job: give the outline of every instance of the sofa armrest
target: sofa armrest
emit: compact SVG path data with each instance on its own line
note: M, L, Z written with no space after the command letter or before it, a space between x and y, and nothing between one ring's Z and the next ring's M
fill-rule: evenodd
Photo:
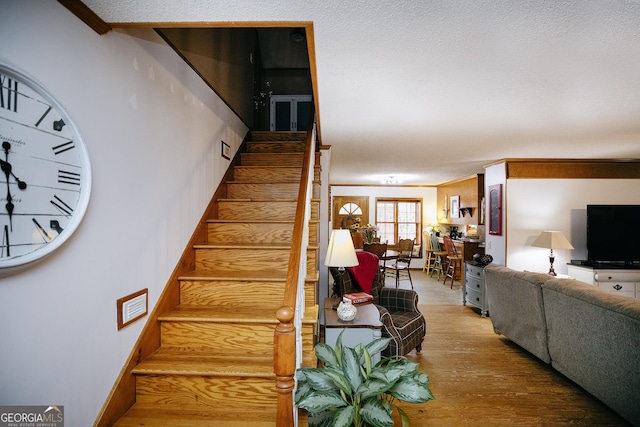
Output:
M389 311L384 306L376 305L380 313L380 320L383 324L383 326L389 336L394 339L397 343L401 343L402 339L394 324L393 325L393 320Z
M402 311L409 312L419 312L417 305L418 303L418 294L413 290L393 288L384 288L380 290L379 300L379 304L392 312Z

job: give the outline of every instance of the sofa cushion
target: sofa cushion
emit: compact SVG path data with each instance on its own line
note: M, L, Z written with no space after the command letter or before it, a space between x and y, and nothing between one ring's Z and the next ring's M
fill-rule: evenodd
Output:
M548 333L548 345L553 367L589 392L635 425L640 425L640 341L640 300L609 293L596 287L576 280L564 279L551 279L543 285L543 293Z
M551 360L548 354L546 324L542 295L542 284L550 278L548 274L516 271L503 266L491 264L485 268L485 282L490 316L495 332L504 336L547 363Z

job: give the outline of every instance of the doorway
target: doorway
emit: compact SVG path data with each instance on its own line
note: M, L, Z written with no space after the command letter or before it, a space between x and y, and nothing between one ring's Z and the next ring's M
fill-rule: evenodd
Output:
M357 222L359 222L363 227L368 222L369 214L368 210L369 200L369 196L334 196L332 211L333 215L332 225L333 229L347 228Z
M270 131L307 131L309 127L312 102L312 95L272 95L270 98Z

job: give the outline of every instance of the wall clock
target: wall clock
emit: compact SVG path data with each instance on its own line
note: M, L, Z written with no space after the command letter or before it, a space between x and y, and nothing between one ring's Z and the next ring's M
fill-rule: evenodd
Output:
M38 82L0 59L0 235L0 277L9 275L31 266L37 261L57 250L76 230L85 213L89 201L91 185L91 171L88 153L77 128L60 103Z

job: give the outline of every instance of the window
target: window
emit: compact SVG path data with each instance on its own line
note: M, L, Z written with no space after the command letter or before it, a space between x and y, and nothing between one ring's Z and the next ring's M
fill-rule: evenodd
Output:
M415 239L416 244L421 244L421 220L422 216L421 209L421 200L411 199L376 199L376 224L379 228L378 235L383 243L386 241L391 245L395 244L401 239Z
M357 204L353 203L347 203L340 208L339 213L341 215L362 215L362 210Z

